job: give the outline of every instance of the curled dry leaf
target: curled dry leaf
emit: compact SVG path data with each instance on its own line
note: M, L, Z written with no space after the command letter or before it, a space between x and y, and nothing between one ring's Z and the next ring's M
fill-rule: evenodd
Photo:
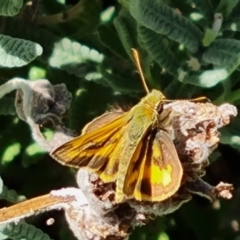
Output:
M29 87L32 92L32 103L28 105L29 106L24 105L23 98L23 94L24 94L22 90L18 89L16 94L15 103L16 111L20 119L26 121L27 116L25 115L29 114L36 124L42 124L49 121L54 125L61 123L61 117L70 107L72 96L68 91L65 85L66 84L51 85L49 81L45 79L36 81L28 82ZM30 109L26 109L27 106Z

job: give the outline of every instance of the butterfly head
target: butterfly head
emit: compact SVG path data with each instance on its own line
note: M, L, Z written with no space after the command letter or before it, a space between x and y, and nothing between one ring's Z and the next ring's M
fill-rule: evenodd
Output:
M158 111L158 108L160 110L162 103L166 100L166 97L158 90L152 90L151 92L146 95L147 96L142 99L143 104L145 104L154 109L157 111Z

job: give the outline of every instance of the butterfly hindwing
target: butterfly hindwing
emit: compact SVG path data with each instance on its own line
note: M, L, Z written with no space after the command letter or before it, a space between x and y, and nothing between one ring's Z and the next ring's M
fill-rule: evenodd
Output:
M135 152L137 153L133 156L132 163L126 176L127 181L125 182L123 191L126 196L130 196L140 201L160 201L164 200L174 194L178 189L180 185L182 177L183 172L181 164L179 159L174 145L168 133L162 130L156 129L152 131L149 130L148 134L144 138L141 146L138 146L140 150Z

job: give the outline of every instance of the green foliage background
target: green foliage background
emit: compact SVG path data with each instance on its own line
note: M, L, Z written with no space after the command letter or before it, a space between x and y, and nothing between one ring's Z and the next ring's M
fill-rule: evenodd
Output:
M78 131L89 121L103 113L112 104L120 104L127 105L136 104L145 93L132 60L131 48L137 48L141 53L144 72L150 87L162 90L168 98L174 99L207 96L215 104L229 102L239 107L240 103L240 0L188 0L184 1L174 0L121 0L117 1L93 0L70 1L58 0L44 0L41 7L41 1L34 0L30 6L28 1L12 0L0 0L0 84L14 77L21 77L33 81L40 78L47 78L52 84L65 83L74 96L71 109L64 119L67 126ZM212 154L205 178L210 184L217 184L221 181L233 183L235 188L233 199L228 201L218 201L211 203L204 199L194 196L193 200L183 206L174 213L152 221L147 226L136 228L129 239L150 240L177 240L181 239L202 240L239 240L240 204L239 184L240 168L240 120L238 116L231 124L222 130L221 143L216 151ZM76 186L74 170L61 166L53 160L32 139L28 125L16 117L14 106L14 95L12 93L0 100L0 176L4 183L0 183L0 206L4 207L16 202L25 197L29 199L59 188L70 186ZM50 236L42 239L74 239L64 219L63 212L48 212L27 220L38 228L36 235L43 236L39 229ZM33 239L19 233L9 226L8 230L0 229L5 236L0 236L0 240L8 237L12 239ZM219 28L213 26L215 13L222 13L223 21ZM45 223L48 218L55 218L55 223L49 226ZM30 231L36 231L28 224Z

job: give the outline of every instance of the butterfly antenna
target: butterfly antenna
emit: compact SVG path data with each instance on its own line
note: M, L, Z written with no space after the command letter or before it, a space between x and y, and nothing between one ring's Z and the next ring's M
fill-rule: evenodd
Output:
M136 49L132 48L133 55L133 59L134 58L137 69L139 72L143 85L147 93L149 93L149 90L145 80L143 72L141 67L140 58L138 51Z

